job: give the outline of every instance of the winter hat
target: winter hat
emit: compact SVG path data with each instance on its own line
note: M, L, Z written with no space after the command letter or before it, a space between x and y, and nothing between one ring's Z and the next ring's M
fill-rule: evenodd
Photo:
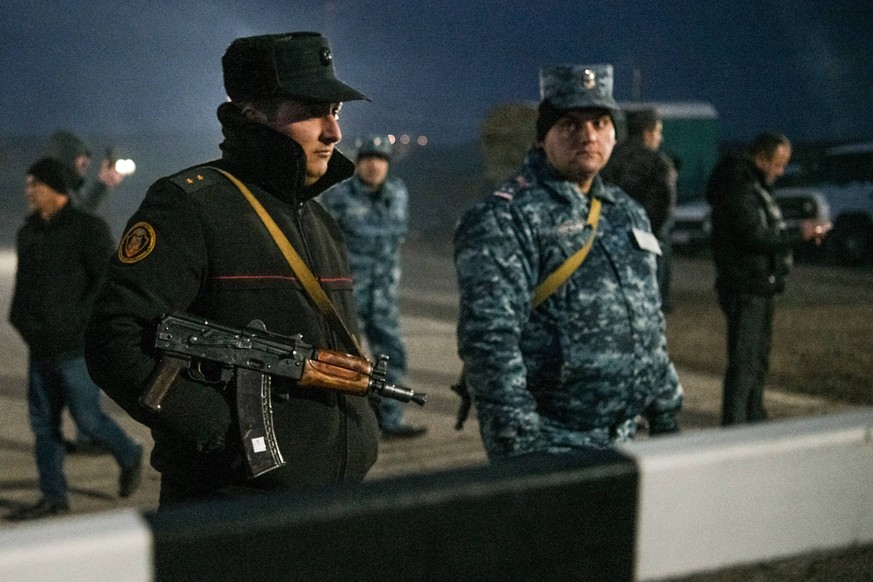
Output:
M70 169L58 160L51 158L42 158L31 166L27 171L27 175L31 175L38 181L43 183L58 193L65 195L69 195L69 185L72 177Z

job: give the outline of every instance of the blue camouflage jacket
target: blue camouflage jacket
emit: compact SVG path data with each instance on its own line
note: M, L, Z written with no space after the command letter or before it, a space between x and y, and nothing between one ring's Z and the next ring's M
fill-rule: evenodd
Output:
M408 232L408 194L405 184L401 179L389 176L378 191L371 192L356 175L321 194L318 200L340 224L345 236L350 265L356 280L380 281L386 285L396 285L399 279L401 246Z
M655 274L655 254L639 248L632 229L652 232L644 209L618 188L596 178L589 194L603 201L596 241L583 265L538 309L532 309L531 296L535 286L584 245L591 230L585 224L589 209L589 197L581 195L575 184L556 178L539 147L531 148L519 173L463 215L454 233L455 257L460 295L460 314L457 332L458 346L477 413L484 444L490 458L534 452L564 452L582 448L602 448L634 437L639 415L647 417L652 433L677 430L676 417L682 402L681 384L666 351L665 326Z

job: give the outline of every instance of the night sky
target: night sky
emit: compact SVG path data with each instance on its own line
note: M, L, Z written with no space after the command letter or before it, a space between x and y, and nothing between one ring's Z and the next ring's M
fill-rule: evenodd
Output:
M722 138L747 139L762 129L779 129L794 139L852 140L873 138L873 115L869 109L873 87L873 0L793 1L581 1L480 0L280 1L176 0L169 2L3 0L0 36L0 132L46 134L62 126L82 133L217 132L215 108L224 98L219 61L227 45L238 36L301 30L324 31L332 45L339 77L372 97L373 103L349 103L340 118L346 138L365 132L426 134L433 144L474 140L485 113L498 102L538 100L538 67L550 63L613 63L616 72L615 91L619 101L634 98L633 69L640 69L640 97L655 101L709 101L719 112Z

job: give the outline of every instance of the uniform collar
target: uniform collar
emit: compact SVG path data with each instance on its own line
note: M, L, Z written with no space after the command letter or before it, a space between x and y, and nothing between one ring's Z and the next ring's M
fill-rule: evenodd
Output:
M547 162L545 153L541 147L534 145L528 152L524 164L525 168L543 185L551 190L561 197L571 201L578 200L580 193L578 187L574 184L557 176L552 168ZM605 186L603 179L597 174L587 195L612 203L616 202L616 196L614 190Z
M326 173L312 186L304 187L306 160L302 147L291 138L268 127L248 120L234 104L225 103L218 107L218 116L225 140L220 144L223 163L241 179L258 185L288 202L303 202L316 196L333 185L350 177L354 172L354 164L335 148Z

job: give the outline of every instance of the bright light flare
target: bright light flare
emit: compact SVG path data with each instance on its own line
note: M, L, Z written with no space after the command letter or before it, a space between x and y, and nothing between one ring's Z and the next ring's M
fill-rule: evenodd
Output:
M128 176L132 174L136 171L136 165L132 159L117 159L114 166L116 172L117 172L123 176Z

